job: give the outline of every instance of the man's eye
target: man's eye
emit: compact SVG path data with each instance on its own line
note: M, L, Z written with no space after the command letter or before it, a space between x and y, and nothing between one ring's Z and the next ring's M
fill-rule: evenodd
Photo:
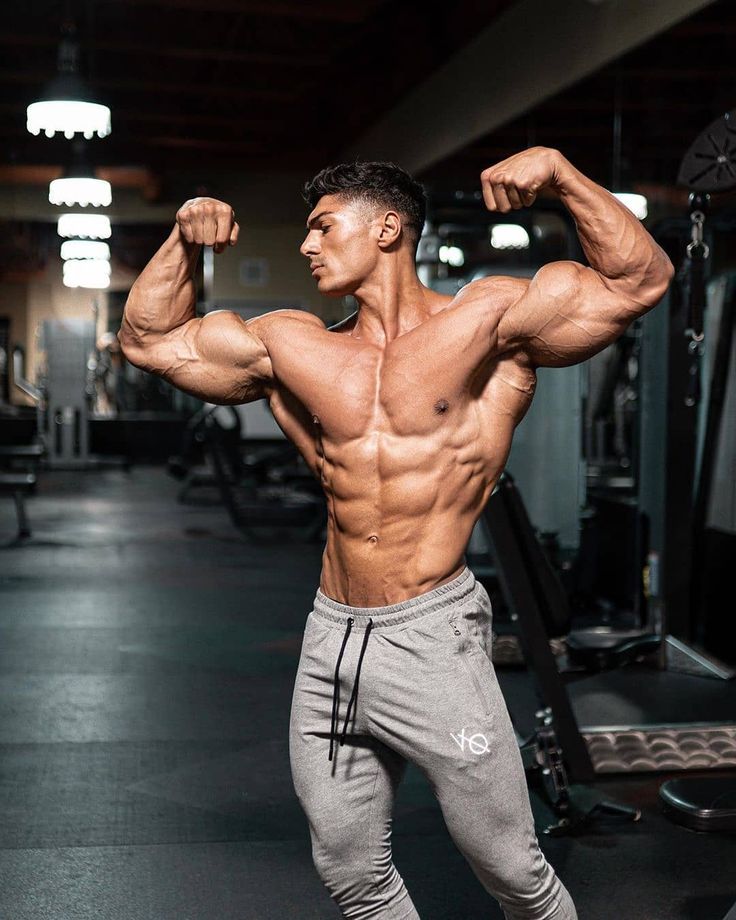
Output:
M320 228L324 234L326 232L330 227L330 225L324 225Z

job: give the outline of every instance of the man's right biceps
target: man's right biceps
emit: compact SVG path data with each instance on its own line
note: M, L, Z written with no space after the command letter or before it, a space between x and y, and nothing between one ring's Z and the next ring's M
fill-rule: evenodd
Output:
M264 343L254 331L247 328L247 324L235 314L227 311L217 311L204 318L194 332L193 352L202 358L205 364L216 364L224 374L239 382L248 394L257 393L253 398L261 398L273 380L273 370L270 355Z

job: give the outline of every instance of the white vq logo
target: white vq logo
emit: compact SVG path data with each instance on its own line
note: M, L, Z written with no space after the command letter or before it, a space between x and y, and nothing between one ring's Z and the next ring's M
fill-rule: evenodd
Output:
M473 754L480 754L489 752L490 748L488 740L484 734L477 732L470 735L465 734L464 726L459 735L450 732L452 738L464 752L466 748Z

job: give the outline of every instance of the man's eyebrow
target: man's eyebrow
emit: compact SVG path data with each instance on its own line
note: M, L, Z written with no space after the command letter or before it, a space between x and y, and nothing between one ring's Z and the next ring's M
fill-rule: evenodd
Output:
M312 224L314 223L324 216L335 213L330 211L323 211L318 214L309 220L307 224L307 229L310 229Z

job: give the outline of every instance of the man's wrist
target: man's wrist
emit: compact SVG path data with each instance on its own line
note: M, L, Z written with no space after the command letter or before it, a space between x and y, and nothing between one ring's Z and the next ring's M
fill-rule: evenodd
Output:
M185 257L192 267L196 266L202 246L202 244L190 242L186 238L178 222L176 222L166 243L179 253L183 249Z
M168 237L149 264L153 263L155 270L163 272L168 279L177 285L190 282L195 276L201 245L187 241L179 225L175 223Z
M580 172L557 150L553 150L551 153L553 157L553 176L550 186L558 195L563 196L580 180Z

